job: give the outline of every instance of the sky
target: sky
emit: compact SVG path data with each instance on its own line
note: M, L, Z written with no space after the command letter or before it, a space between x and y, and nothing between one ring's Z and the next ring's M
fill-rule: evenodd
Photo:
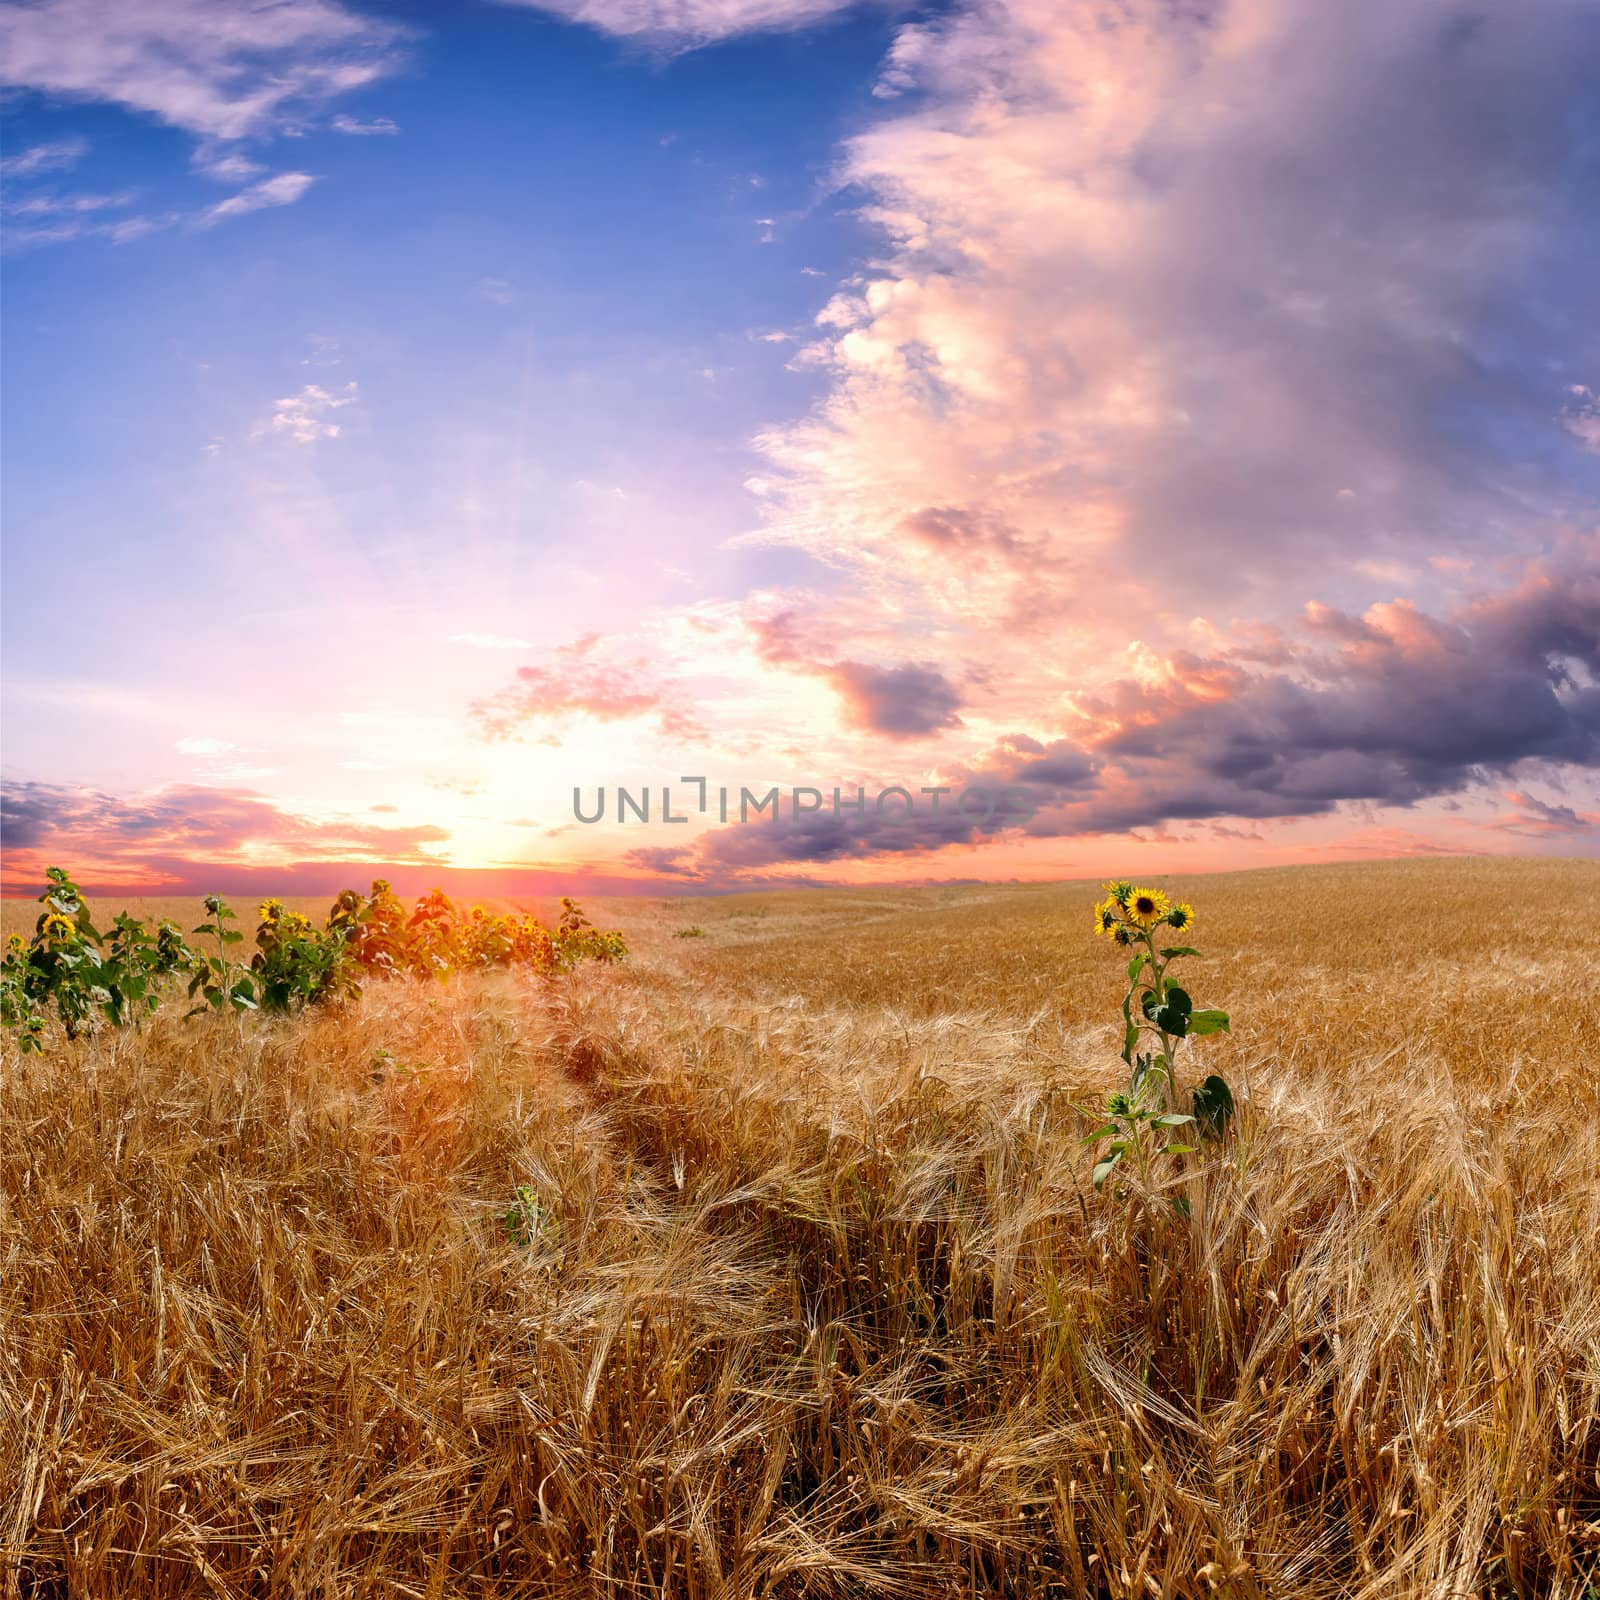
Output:
M928 7L830 0L6 0L0 3L4 888L34 893L47 863L126 892L321 891L374 876L532 890L1043 879L1465 852L1600 856L1600 0L1481 6L1446 0L954 0Z

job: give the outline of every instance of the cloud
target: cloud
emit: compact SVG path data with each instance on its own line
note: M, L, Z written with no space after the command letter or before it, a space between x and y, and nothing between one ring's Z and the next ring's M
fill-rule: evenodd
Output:
M76 164L89 148L87 140L80 137L70 137L34 145L14 155L0 158L0 177L15 178L68 169Z
M937 633L952 680L970 660L1015 689L1009 710L1107 678L1127 637L1178 638L1200 616L1279 626L1299 612L1307 571L1328 571L1358 612L1413 569L1438 582L1434 555L1465 562L1513 549L1538 556L1573 503L1572 462L1591 425L1587 400L1558 381L1600 359L1600 218L1571 176L1587 161L1580 109L1600 68L1600 38L1579 8L1552 1L1467 16L1455 0L1359 1L1330 10L1284 0L1239 0L1194 9L1146 0L1110 7L1053 0L987 0L901 27L883 75L886 114L848 143L838 172L883 243L875 262L824 306L799 360L829 385L814 414L762 434L765 542L795 546L827 564L891 626Z
M430 862L430 848L447 842L449 831L435 826L391 827L339 818L311 819L286 810L264 796L249 790L176 785L149 794L128 796L72 786L21 782L0 787L0 834L4 837L7 887L25 887L43 879L44 868L52 862L69 862L81 881L116 884L167 883L203 886L205 871L221 867L263 870L268 875L286 864L320 862L343 864L364 860Z
M854 661L840 661L827 668L826 679L842 695L850 725L897 739L922 737L962 724L957 712L962 702L960 694L936 666L910 663L886 667Z
M1009 838L1079 838L1202 822L1226 837L1257 838L1236 824L1328 816L1354 808L1407 808L1468 796L1476 811L1457 825L1482 831L1439 848L1483 849L1499 835L1556 843L1594 838L1600 806L1540 800L1529 781L1589 780L1600 771L1600 534L1533 568L1515 588L1480 596L1440 619L1405 601L1380 602L1357 616L1325 605L1308 607L1302 628L1266 655L1251 640L1204 655L1191 651L1129 656L1135 672L1075 698L1061 736L1012 731L966 761L940 762L940 782L954 790L1020 791L1035 812L1024 822L1003 817L1024 808L1007 799L989 819L922 807L913 816L824 810L714 830L678 850L672 872L711 881L784 865L888 858ZM784 664L804 660L809 641L796 623L768 627L768 654ZM1485 795L1501 809L1479 817Z
M308 445L321 440L339 437L343 426L329 415L355 403L359 398L358 384L354 381L331 391L319 385L309 384L296 394L276 400L272 417L254 430L257 436L268 433L285 435L297 444Z
M197 135L224 140L261 135L285 120L340 94L366 86L398 65L407 30L330 0L275 0L249 5L218 4L213 0L15 0L0 7L0 54L6 85L61 97L118 104Z
M267 170L261 163L246 156L238 151L206 144L197 149L191 159L192 166L204 175L220 182L243 183L259 176Z
M233 751L237 748L234 744L209 736L191 736L178 740L175 748L182 754L193 756L212 756Z
M337 133L354 136L380 136L397 135L400 131L399 124L387 117L379 117L363 121L347 114L338 114L331 120L330 127Z
M1560 418L1562 426L1589 451L1600 453L1600 398L1586 385L1576 384L1569 387L1572 399L1564 409Z
M1537 567L1516 590L1485 597L1440 621L1404 601L1381 603L1356 618L1323 607L1312 615L1312 642L1296 653L1291 672L1263 670L1224 651L1207 658L1181 651L1147 664L1146 671L1079 700L1077 737L1038 754L1021 745L995 766L1006 781L1057 782L1039 764L1066 762L1063 784L1074 792L1030 823L1032 833L1110 832L1175 820L1321 815L1351 801L1405 807L1531 769L1600 771L1600 540L1593 540L1559 564Z
M752 32L790 30L809 26L852 9L857 0L504 0L504 3L524 5L613 34L657 40L681 46L700 45Z
M73 205L71 196L60 205L47 209L37 208L26 214L52 216L54 220L28 225L8 224L0 233L0 250L11 256L39 246L85 239L104 239L115 245L121 245L174 226L183 220L180 213L170 212L154 216L133 216L114 221L91 220L101 210L126 201L120 196L83 196L76 199L96 203Z
M228 218L247 214L266 208L288 205L298 201L316 180L312 175L290 171L256 183L204 211L198 219L199 226L208 227Z
M1509 790L1503 795L1510 809L1484 825L1499 832L1531 839L1600 837L1600 810L1581 813L1571 806L1544 801L1526 791Z
M685 739L705 736L698 718L684 705L675 686L660 679L652 665L641 659L619 661L597 653L598 640L591 635L563 649L549 665L520 667L511 686L473 705L471 717L484 737L495 740L522 737L525 728L576 717L607 723L636 719L653 721L663 735Z
M757 656L763 663L821 679L839 694L847 726L898 740L919 738L963 726L958 712L964 701L962 692L938 665L922 662L881 663L841 658L838 638L850 634L850 616L836 603L811 596L805 604L794 603L768 615L756 609L745 620Z
M122 208L132 204L137 197L138 191L130 189L114 193L38 194L15 200L8 198L5 203L5 211L14 216L64 216L90 214L103 210Z

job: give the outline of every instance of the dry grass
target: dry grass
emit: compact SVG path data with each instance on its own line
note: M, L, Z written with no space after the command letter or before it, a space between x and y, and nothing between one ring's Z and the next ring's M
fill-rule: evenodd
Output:
M1591 863L1433 862L1197 879L1205 999L1232 1007L1238 1034L1206 1057L1248 1088L1236 1144L1192 1181L1193 1223L1163 1223L1088 1190L1075 1105L1115 1084L1115 969L1087 932L1087 886L778 895L620 908L640 953L631 968L563 982L379 987L348 1012L274 1025L169 1018L0 1071L0 1556L8 1595L633 1595L1488 1596L1585 1596L1600 1556L1600 868ZM502 1221L518 1184L531 1185L552 1220L529 1245L513 1243Z

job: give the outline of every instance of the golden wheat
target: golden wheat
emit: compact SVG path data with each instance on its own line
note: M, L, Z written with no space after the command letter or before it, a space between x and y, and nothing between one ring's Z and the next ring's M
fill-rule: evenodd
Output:
M1200 905L1206 993L1233 1011L1235 1036L1196 1049L1242 1091L1236 1143L1192 1185L1194 1219L1158 1227L1089 1188L1077 1110L1117 1083L1118 965L1086 933L1093 885L797 893L605 907L638 953L627 970L372 988L357 1006L280 1023L172 1016L0 1067L0 1557L9 1596L869 1595L1357 1597L1535 1595L1583 1600L1600 1556L1600 869L1594 863L1439 861L1235 875L1166 885Z

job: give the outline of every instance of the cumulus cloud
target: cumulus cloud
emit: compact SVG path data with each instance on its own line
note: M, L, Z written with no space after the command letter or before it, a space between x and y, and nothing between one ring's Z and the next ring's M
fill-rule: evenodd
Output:
M1470 12L1452 0L1319 8L1288 0L1246 0L1189 10L1147 0L1113 8L1054 0L986 0L901 29L883 77L888 114L850 142L840 167L886 244L879 261L830 300L801 359L830 383L816 414L763 435L767 540L797 545L843 571L890 616L915 615L1013 681L1044 686L1038 635L1050 632L1049 669L1078 682L1105 675L1107 636L1180 631L1196 614L1280 620L1299 609L1306 570L1334 571L1342 597L1373 597L1428 559L1545 547L1565 490L1561 452L1588 438L1588 401L1551 380L1595 355L1600 298L1591 269L1600 227L1571 178L1584 160L1578 108L1600 67L1600 39L1578 8L1548 0L1512 12Z
M255 430L258 436L269 433L286 436L297 444L307 445L341 436L342 425L332 414L356 403L359 398L359 385L353 380L340 388L331 390L319 385L310 384L294 395L277 400L271 418Z
M0 55L6 85L62 97L115 103L201 136L232 140L266 132L288 115L368 84L396 66L406 33L401 27L330 0L274 0L248 5L215 4L213 0L16 0L0 7Z

